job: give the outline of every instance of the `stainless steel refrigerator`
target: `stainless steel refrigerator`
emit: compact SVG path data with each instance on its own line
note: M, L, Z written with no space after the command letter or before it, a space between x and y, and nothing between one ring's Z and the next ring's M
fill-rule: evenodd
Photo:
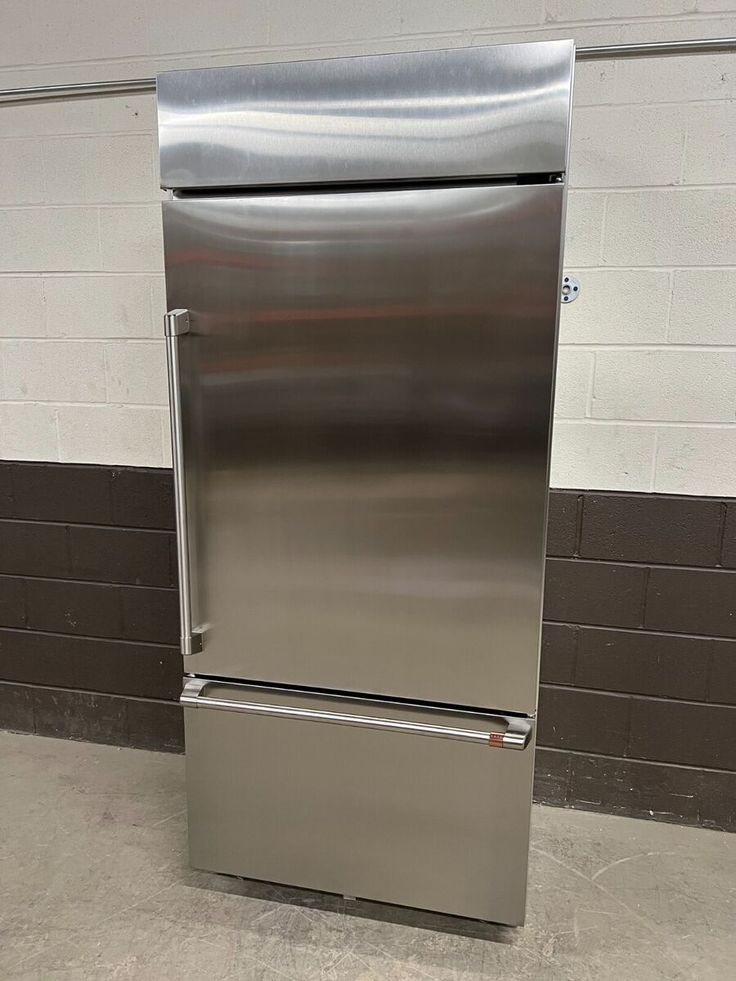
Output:
M162 183L171 193L163 208L168 313L166 321L177 516L191 862L198 868L511 924L524 920L538 671L549 448L574 46L569 40L165 73L157 78Z

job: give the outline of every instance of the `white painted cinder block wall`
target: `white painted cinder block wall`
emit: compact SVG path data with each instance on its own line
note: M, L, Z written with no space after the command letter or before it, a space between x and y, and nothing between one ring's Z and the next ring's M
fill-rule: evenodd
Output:
M552 482L557 487L623 489L736 496L736 55L579 64L577 68L566 266L582 280L582 298L562 311ZM164 302L153 96L0 108L0 454L1 458L163 466L169 462L164 354L160 331ZM573 36L579 45L736 35L736 0L260 0L74 0L4 0L0 6L0 87L143 76L170 68L245 63Z

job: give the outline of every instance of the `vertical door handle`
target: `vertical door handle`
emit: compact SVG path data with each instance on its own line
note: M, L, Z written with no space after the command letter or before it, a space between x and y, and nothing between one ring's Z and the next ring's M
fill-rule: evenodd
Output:
M184 457L184 444L182 414L179 339L181 335L188 333L190 326L189 311L182 309L176 309L166 313L164 318L172 444L172 456L174 480L180 615L181 651L186 656L202 652L204 628L194 626L192 612L192 588L189 516L187 501L187 487Z

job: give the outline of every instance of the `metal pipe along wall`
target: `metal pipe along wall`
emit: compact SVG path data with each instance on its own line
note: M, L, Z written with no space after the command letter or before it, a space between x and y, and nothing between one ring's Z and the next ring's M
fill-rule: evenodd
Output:
M151 93L156 90L156 79L146 78L25 87L0 90L0 104L28 103L80 98ZM611 60L616 59L722 53L736 53L736 37L724 38L623 44L576 48L576 61Z

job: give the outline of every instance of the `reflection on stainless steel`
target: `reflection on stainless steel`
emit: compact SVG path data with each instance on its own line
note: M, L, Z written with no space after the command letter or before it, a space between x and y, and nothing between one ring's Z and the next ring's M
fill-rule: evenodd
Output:
M533 712L535 706L550 401L552 388L563 187L474 187L181 200L164 204L169 297L191 310L191 332L178 339L189 377L198 379L205 475L199 524L208 527L207 563L200 576L213 629L205 653L187 662L195 672Z
M563 172L566 168L571 69L575 53L572 41L556 41L299 62L164 73L157 78L162 187L175 188L435 178Z
M186 634L207 620L201 651L187 658L184 692L191 860L203 868L514 924L523 923L537 687L549 439L561 268L560 258L573 49L570 41L169 74L160 79L162 174L177 195L163 205L168 306L188 311L189 330L169 345L173 392L180 400L177 479L186 491L177 514L180 546L193 561L180 575L192 608L183 607Z

